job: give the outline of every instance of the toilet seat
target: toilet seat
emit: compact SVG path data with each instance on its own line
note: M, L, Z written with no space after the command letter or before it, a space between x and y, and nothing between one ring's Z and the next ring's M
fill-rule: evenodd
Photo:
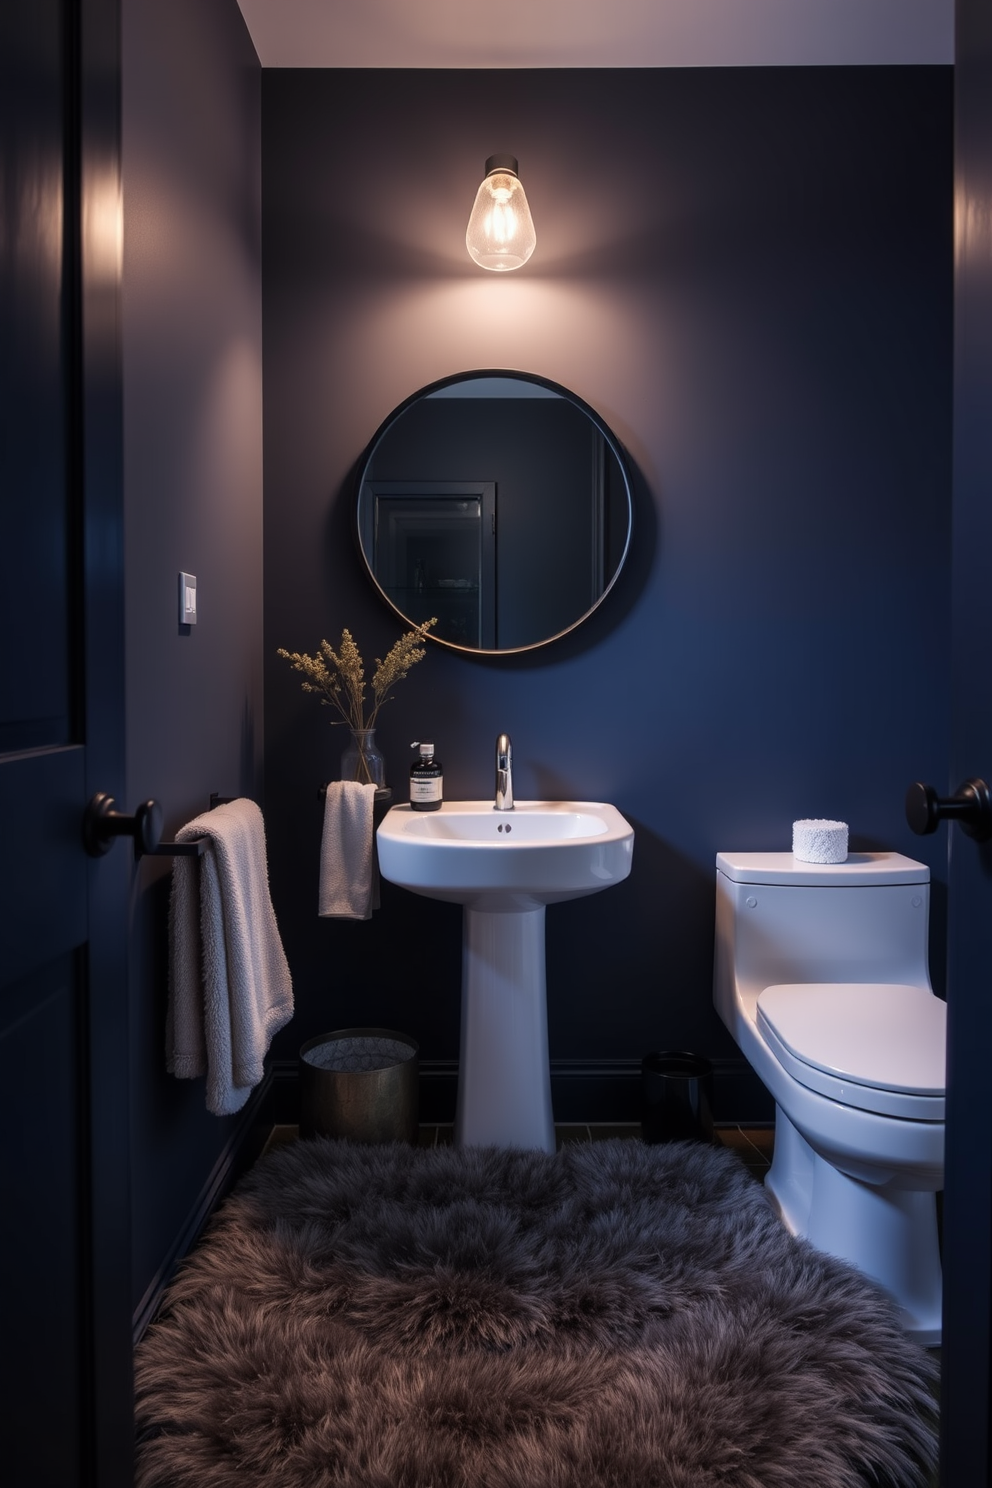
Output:
M867 1111L913 1120L944 1121L946 1005L926 987L897 984L847 983L810 984L777 984L764 988L757 1000L757 1025L766 1043L789 1074L803 1085L841 1103Z

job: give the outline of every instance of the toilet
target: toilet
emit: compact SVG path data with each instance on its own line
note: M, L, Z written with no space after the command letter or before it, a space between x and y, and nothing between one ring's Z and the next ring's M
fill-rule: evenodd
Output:
M906 1331L927 1347L941 1341L941 1273L936 1207L944 1170L945 1004L931 992L928 968L929 868L897 853L851 853L842 864L808 864L787 853L722 853L717 854L714 1003L726 1027L776 1102L774 1157L764 1185L788 1229L874 1278L898 1302Z

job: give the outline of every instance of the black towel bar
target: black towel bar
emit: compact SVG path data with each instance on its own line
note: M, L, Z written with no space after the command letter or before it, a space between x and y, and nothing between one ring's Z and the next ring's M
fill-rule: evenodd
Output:
M176 857L198 857L203 855L208 840L205 835L186 842L172 842L160 843L147 855ZM229 803L236 798L222 797L215 793L211 793L209 808L211 810L220 805Z
M392 787L383 786L376 788L374 799L375 804L392 799ZM318 798L322 800L326 797L327 788L329 782L322 782L317 789Z
M161 843L147 856L190 857L198 857L203 855L207 839L203 836L186 842L175 842Z

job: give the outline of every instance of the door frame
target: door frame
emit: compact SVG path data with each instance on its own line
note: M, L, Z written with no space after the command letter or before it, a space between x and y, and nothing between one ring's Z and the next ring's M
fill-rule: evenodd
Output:
M992 1084L988 1072L988 1052L992 1044L992 844L978 844L948 825L948 1048L941 1428L941 1482L949 1488L975 1488L992 1482L992 1440L989 1423L992 1337ZM988 575L992 543L992 457L987 434L992 412L992 104L992 11L987 0L957 0L955 13L954 334L952 557L951 753L947 794L975 774L992 780L992 691L986 678L992 613Z
M66 63L66 270L70 508L80 514L72 545L80 560L79 597L85 616L81 674L76 681L76 733L86 744L86 799L103 790L121 799L125 787L123 449L121 95L121 0L64 0ZM83 995L82 1053L88 1081L83 1096L90 1129L83 1133L83 1203L88 1246L83 1262L88 1311L88 1399L83 1403L89 1438L89 1479L108 1488L124 1488L133 1481L133 1395L130 1262L131 1254L127 953L132 859L127 841L88 868L89 937L80 972Z

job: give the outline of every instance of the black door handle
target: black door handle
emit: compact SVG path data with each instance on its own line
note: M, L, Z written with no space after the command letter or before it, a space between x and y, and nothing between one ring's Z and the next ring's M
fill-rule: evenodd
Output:
M149 800L139 805L132 816L118 811L113 797L106 793L98 793L88 802L83 819L83 842L86 852L93 857L99 857L108 852L118 836L132 836L134 843L134 851L136 859L146 853L154 853L160 842L162 829L162 809L156 801Z
M939 798L933 787L920 782L913 783L907 791L905 804L906 818L911 829L919 835L926 835L936 831L941 820L956 820L965 834L977 841L985 841L992 837L992 791L983 779L973 778L965 781L950 798Z

